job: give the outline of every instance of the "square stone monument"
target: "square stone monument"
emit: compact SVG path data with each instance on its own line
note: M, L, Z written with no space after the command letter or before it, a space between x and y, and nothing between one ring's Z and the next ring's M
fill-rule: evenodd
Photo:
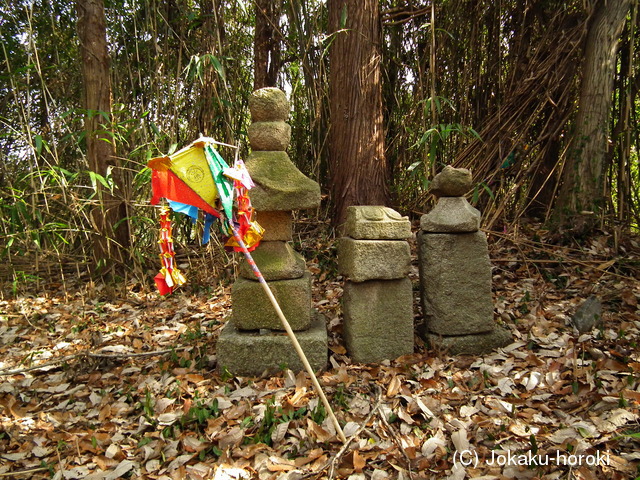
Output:
M338 240L338 262L339 272L347 277L342 298L344 324L343 329L346 346L349 354L354 361L362 363L375 363L413 353L414 342L412 285L408 277L411 261L409 243L405 240L411 236L411 226L407 217L403 217L390 208L379 206L352 206L347 208L347 217L344 231L347 236Z

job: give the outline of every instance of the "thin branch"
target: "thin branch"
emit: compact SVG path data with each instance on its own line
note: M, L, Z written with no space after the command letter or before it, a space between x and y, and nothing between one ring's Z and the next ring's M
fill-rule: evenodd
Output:
M0 477L14 477L20 475L25 475L40 472L47 471L50 469L47 467L39 467L35 468L16 471L6 472L0 473Z
M61 363L80 358L89 358L104 359L121 360L131 358L138 358L165 355L174 352L183 351L190 347L180 347L178 348L148 352L113 354L96 353L86 352L86 351L53 359L45 363L19 369L0 370L0 376L4 376L15 375L31 371L44 369Z

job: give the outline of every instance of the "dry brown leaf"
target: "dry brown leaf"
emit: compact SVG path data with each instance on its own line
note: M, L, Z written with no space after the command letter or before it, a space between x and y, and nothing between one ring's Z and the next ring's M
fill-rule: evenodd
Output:
M119 464L118 460L108 458L105 456L99 455L101 456L97 456L93 457L93 461L97 464L100 469L104 471L109 470L113 467Z
M614 265L617 261L617 259L612 259L612 260L599 264L596 268L599 270L605 270L609 268Z
M275 456L270 456L268 461L267 467L270 471L277 472L281 472L294 470L296 467L295 462L292 460L283 459L283 458Z
M402 381L404 379L400 376L394 375L389 383L388 388L387 386L386 396L390 398L395 396L399 393L402 386Z
M25 417L26 413L24 409L19 406L19 402L13 395L9 394L3 399L0 403L15 419L20 419Z
M625 399L630 400L635 403L640 404L640 392L632 390L627 389L623 389L625 390L622 390L622 394Z
M621 293L621 297L625 304L632 307L638 307L638 296L630 289L626 289Z
M244 437L244 430L237 426L234 427L225 434L222 435L217 438L218 444L218 448L223 451L231 447L234 447L240 444L240 443Z
M311 419L307 419L307 429L310 434L319 442L327 442L334 438L334 435L330 433L323 428Z
M324 450L320 448L316 448L309 451L306 456L296 458L294 462L296 467L301 467L310 463L322 457L324 452Z
M359 451L358 450L354 450L352 460L354 469L357 473L361 473L366 465L366 461L364 457L360 455Z
M639 417L638 414L622 408L618 408L606 413L601 417L594 417L591 419L601 433L608 433L615 432L620 427L625 425L630 422L636 421Z
M231 472L262 479L292 479L310 473L320 479L341 447L329 423L309 424L319 402L305 373L286 372L265 378L225 378L217 372L201 369L200 352L207 350L210 364L215 358L215 340L230 313L229 288L212 296L177 295L163 298L142 295L138 303L111 298L107 304L82 297L53 300L54 294L13 301L0 300L0 309L10 316L0 318L0 370L21 365L27 354L33 365L83 348L99 330L104 347L123 352L162 350L175 345L177 354L110 361L86 373L81 362L0 378L0 431L0 474L44 461L80 478L98 478L131 467L125 476L145 475L151 478L234 478L225 474ZM635 431L640 395L640 356L635 345L640 341L640 324L637 320L638 280L606 275L615 267L577 271L568 262L559 267L518 261L498 266L494 278L496 311L516 340L504 349L479 357L448 357L444 352L432 352L418 342L415 353L381 365L361 365L350 362L343 342L339 300L343 283L328 278L313 287L314 302L328 317L330 366L319 378L346 434L358 432L382 390L378 412L353 441L341 467L345 477L410 479L410 465L414 479L452 477L453 453L465 446L486 456L495 448L514 451L530 449L533 435L539 452L570 448L580 452L613 451L611 467L574 468L575 478L633 478L638 460L636 439L623 434ZM568 314L595 284L607 305L607 320L601 329L575 337L568 328ZM526 478L531 475L550 480L567 473L552 466L531 469L490 467L482 462L466 471L469 478ZM254 443L263 424L267 401L274 401L272 447ZM180 334L193 327L207 332L204 338L184 342ZM574 256L573 250L551 247L540 258ZM588 262L605 267L611 257L593 255ZM294 464L273 462L277 471L268 470L269 455ZM88 320L85 330L73 332L80 318ZM589 246L599 252L609 244L605 241ZM495 258L513 258L514 251L507 251ZM192 410L201 414L179 421ZM53 315L45 324L38 315ZM192 456L206 451L201 460Z

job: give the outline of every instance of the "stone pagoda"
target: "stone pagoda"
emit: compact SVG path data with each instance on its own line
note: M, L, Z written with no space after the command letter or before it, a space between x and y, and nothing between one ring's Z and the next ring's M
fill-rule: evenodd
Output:
M492 277L486 235L480 229L481 214L463 197L472 187L472 178L470 170L447 167L433 179L431 190L439 199L434 209L421 217L420 230L417 237L421 290L424 324L419 327L420 334L433 346L444 349L451 354L482 354L511 343L511 334L494 322L491 286Z
M252 123L248 130L251 152L245 164L256 186L250 192L251 202L256 211L257 220L265 230L261 243L251 254L272 291L314 370L320 370L326 366L328 346L325 318L312 309L311 286L311 274L307 270L304 258L292 248L292 210L316 208L320 205L320 189L318 184L301 173L286 153L290 140L291 128L286 122L289 115L289 103L284 93L276 88L263 88L254 92L249 100ZM239 276L232 288L232 313L229 321L222 331L217 345L218 367L235 375L259 375L265 372L274 372L286 367L299 372L304 369L283 327L275 310L245 259L240 263Z

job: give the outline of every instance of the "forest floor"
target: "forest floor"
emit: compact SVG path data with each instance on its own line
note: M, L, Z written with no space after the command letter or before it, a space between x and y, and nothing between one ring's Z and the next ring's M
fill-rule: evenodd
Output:
M450 356L445 352L428 350L416 335L416 353L378 365L352 364L341 339L341 279L335 275L334 248L318 235L302 243L314 278L314 306L327 317L330 336L329 364L318 377L350 442L346 446L339 441L306 375L286 371L260 378L234 377L216 369L216 339L231 311L230 286L193 284L168 297L160 297L148 285L132 284L115 287L80 284L74 288L51 282L29 292L28 285L8 281L0 306L0 478L112 479L123 478L174 479L299 479L303 478L394 479L631 479L640 477L640 238L628 238L614 251L612 238L604 233L568 247L544 243L545 233L530 227L516 234L489 233L496 319L513 332L513 344L485 356ZM591 294L603 301L603 322L591 331L580 335L569 322L573 311ZM417 291L417 270L411 274ZM416 300L416 321L421 317Z

